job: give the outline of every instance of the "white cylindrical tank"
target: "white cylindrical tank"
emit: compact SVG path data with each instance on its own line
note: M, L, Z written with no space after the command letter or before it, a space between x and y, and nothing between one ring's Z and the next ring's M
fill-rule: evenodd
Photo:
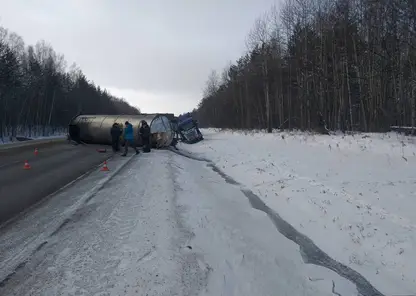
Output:
M69 125L69 133L71 137L75 127L79 132L79 139L83 142L93 144L100 144L111 145L112 141L110 131L113 124L116 123L123 127L126 121L130 122L133 126L135 143L138 147L142 145L139 135L139 129L141 125L141 121L144 120L149 124L152 136L152 146L160 148L170 146L174 137L174 131L167 114L141 114L139 115L79 115L72 119Z

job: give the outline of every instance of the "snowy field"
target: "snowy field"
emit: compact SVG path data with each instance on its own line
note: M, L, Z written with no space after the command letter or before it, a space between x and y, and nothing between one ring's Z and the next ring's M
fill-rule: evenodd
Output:
M335 259L361 274L374 286L385 295L416 295L416 236L415 232L416 218L416 153L415 138L393 134L365 134L350 136L338 135L334 136L314 135L297 132L290 133L286 132L272 134L203 130L205 141L192 145L179 144L178 148L189 152L193 155L212 161L217 167L260 197L265 203L298 231L311 239L322 250Z
M256 210L238 185L233 185L206 162L193 160L169 151L152 151L152 153L128 158L115 157L108 162L110 173L96 170L60 192L12 223L0 229L0 295L36 296L75 295L101 296L106 295L118 295L169 296L173 295L234 296L295 296L308 295L312 296L357 295L357 289L353 284L328 269L305 263L297 244L283 236L264 212ZM199 144L201 151L208 141ZM368 292L362 295L372 295Z

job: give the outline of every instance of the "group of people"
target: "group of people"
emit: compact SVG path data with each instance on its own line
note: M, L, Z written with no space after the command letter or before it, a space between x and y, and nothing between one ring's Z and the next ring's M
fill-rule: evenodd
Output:
M134 130L132 124L126 120L124 127L124 131L118 123L114 123L111 129L112 147L114 152L120 151L120 143L122 137L122 145L124 145L124 152L121 156L126 156L128 152L128 148L129 146L135 150L136 154L140 153L134 142ZM141 138L143 146L143 152L150 152L151 146L151 137L150 128L148 124L145 120L141 120L141 125L139 129L139 138Z

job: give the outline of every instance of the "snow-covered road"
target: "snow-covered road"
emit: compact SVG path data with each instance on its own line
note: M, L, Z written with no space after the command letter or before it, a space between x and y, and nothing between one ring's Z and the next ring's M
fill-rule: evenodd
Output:
M247 192L243 193L241 186L223 178L219 170L208 163L187 158L169 151L154 151L129 159L115 158L109 162L110 173L96 171L54 196L13 224L0 230L0 295L97 295L216 295L251 295L357 295L355 285L326 268L304 263L299 246L280 233L285 231L266 209L257 210L259 201Z

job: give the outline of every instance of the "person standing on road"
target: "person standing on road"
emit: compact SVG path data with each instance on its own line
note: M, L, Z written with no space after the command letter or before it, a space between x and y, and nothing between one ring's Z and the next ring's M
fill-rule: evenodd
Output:
M139 135L141 136L143 147L143 152L150 152L151 148L150 141L150 128L146 121L144 120L143 119L141 126L139 130Z
M69 137L72 141L76 142L77 146L79 144L81 144L80 135L80 128L76 125L72 125L72 123L69 127Z
M112 144L113 152L116 152L120 150L119 144L120 142L120 137L122 133L122 131L117 123L114 123L112 127L110 132L111 134L112 140Z
M192 120L194 125L195 125L196 130L198 134L201 138L202 140L203 138L203 136L199 129L198 125L198 121L194 119Z
M134 134L133 127L127 120L125 123L124 136L125 144L124 148L124 152L122 155L122 156L126 156L128 152L128 146L129 146L135 149L137 155L138 153L139 155L139 151L137 148L134 143Z

